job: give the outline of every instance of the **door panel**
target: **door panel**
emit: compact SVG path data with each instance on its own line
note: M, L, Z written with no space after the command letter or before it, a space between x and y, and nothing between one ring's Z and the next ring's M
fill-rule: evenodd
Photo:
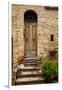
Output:
M36 33L36 26L32 26L32 47L33 45L32 50L35 51L36 51L36 42L37 38Z
M24 36L25 44L25 55L28 56L36 56L37 50L37 32L36 23L26 23L25 26L25 38Z

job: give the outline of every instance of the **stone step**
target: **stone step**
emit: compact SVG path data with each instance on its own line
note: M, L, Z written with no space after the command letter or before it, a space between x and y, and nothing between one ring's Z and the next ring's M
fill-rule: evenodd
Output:
M17 82L14 84L18 86L19 85L28 85L39 84L44 84L44 82L45 84L44 79L40 80L33 81L23 82Z
M37 61L37 57L36 59L32 58L25 58L24 61L29 61L27 62L32 61Z
M20 78L16 79L16 85L20 85L29 84L42 83L43 83L44 79L43 77L29 77L25 78Z
M40 69L40 67L32 66L24 66L23 70L24 69Z
M21 70L17 72L17 74L21 75L25 75L29 74L27 75L32 74L39 74L43 72L41 71L40 73L40 70L35 70L29 71L31 70L27 71L21 71Z
M32 58L29 57L24 59L27 60L37 60L37 57L30 57Z
M37 66L37 63L32 62L34 63L27 62L29 63L24 63L24 66Z
M33 77L39 77L43 75L40 74L27 74L23 75L17 75L16 78L22 78Z
M25 71L30 70L39 70L41 68L38 66L24 66L22 70L24 71L27 70ZM19 66L19 71L21 71L21 66Z
M23 72L19 71L17 74L17 78L22 77L29 77L34 76L32 77L38 76L42 76L42 70L41 72L37 71L27 71L25 72L21 71Z
M29 68L21 70L24 72L29 71L38 71L40 69L38 68L34 68L30 69Z
M16 73L21 75L22 73L22 75L27 74L39 74L40 73L43 71L39 70L35 70L23 71L20 70ZM41 71L41 72L40 72L40 71Z
M41 60L36 60L32 59L34 60L30 59L31 60L28 59L23 61L25 62L23 63L37 63L35 64L39 63L43 63L42 62Z
M30 60L29 61L27 60L23 62L26 63L37 63L37 61L36 61L32 60L34 61Z

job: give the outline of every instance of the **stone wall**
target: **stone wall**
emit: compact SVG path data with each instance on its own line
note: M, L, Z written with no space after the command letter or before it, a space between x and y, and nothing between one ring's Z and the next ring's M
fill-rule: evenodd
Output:
M58 12L54 10L48 10L44 9L42 12L40 8L40 16L38 22L38 55L42 54L43 57L47 56L50 50L54 50L53 49L58 47L58 18L57 20L58 16ZM54 36L54 40L52 43L50 40L51 34L55 35Z
M17 62L17 58L22 55L24 55L24 33L23 35L24 29L24 15L25 11L30 10L34 10L37 14L38 18L37 23L37 56L41 56L40 55L44 57L46 57L48 55L49 51L54 49L57 48L58 48L58 10L50 9L52 10L47 9L46 10L44 6L40 6L26 5L21 5L13 4L12 7L12 30L13 44L13 60L14 66L15 66ZM50 37L52 33L54 36L54 41L52 42L50 41Z

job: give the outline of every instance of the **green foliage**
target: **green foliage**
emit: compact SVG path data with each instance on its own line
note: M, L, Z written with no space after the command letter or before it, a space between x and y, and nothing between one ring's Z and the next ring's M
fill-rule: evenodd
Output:
M45 78L49 78L53 79L57 77L58 75L58 67L57 63L52 63L54 62L47 60L49 61L46 61L43 65L42 69L43 73L43 75Z

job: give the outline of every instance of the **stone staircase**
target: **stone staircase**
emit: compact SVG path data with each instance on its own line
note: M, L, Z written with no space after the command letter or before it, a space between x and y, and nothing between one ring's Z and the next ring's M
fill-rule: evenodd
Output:
M16 85L20 85L31 84L39 84L44 82L44 78L42 77L42 73L40 67L38 65L37 59L31 58L25 58L24 65L24 69L22 70L18 70L17 74L16 75Z

